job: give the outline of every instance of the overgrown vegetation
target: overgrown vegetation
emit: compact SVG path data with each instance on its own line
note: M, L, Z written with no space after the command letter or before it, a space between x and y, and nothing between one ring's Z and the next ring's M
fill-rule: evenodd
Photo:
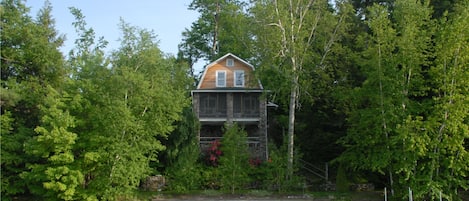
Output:
M159 50L156 34L152 31L133 26L123 21L118 25L121 32L120 46L110 52L104 52L108 42L103 38L97 37L80 10L71 7L77 36L74 48L68 53L59 52L65 38L55 28L52 7L47 3L34 19L22 0L2 0L0 9L1 21L1 101L1 200L11 200L17 196L42 200L107 200L134 199L142 181L149 176L162 174L167 177L167 190L183 193L203 189L208 193L250 191L259 193L304 190L304 182L294 174L298 169L295 159L300 158L312 163L334 162L339 164L336 181L340 190L346 190L347 176L352 175L350 182L375 183L378 188L388 188L394 201L407 199L409 186L413 191L415 200L433 200L441 195L448 200L461 200L460 191L469 189L469 69L469 4L467 0L418 1L410 0L336 1L333 5L325 0L274 1L268 0L240 1L193 0L189 7L202 15L184 32L178 57L167 55ZM227 127L224 140L213 142L210 153L200 153L197 140L198 122L191 110L189 91L196 80L192 66L197 60L206 59L211 61L230 52L256 65L256 75L270 92L264 97L280 106L274 111L269 111L269 137L272 142L269 151L269 159L261 162L246 155L242 125Z
M246 191L246 189L253 189L262 190L259 192L275 192L284 193L290 191L296 191L302 188L300 178L295 176L295 179L287 179L287 156L285 153L286 147L284 144L279 150L273 143L270 147L270 158L266 161L259 160L250 156L246 141L247 134L241 125L234 124L226 124L222 141L214 141L208 151L207 155L201 155L193 154L181 155L181 157L191 156L174 165L167 168L167 174L169 178L167 189L174 193L187 193L203 189L212 190L210 192L224 193L224 192L233 194ZM194 134L193 139L197 139Z
M221 148L222 154L220 158L220 163L218 167L220 175L221 186L223 190L224 189L229 190L233 195L236 190L243 189L247 186L250 180L249 173L249 155L247 141L247 132L242 129L236 123L232 125L225 125L225 132L223 136L223 140L221 142L222 147ZM252 164L252 166L256 166L256 164Z

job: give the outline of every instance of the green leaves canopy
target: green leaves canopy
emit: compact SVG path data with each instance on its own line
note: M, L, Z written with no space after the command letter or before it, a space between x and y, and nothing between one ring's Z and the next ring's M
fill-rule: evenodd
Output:
M113 52L111 57L105 56L103 49L107 43L103 38L95 40L94 30L87 28L81 11L72 7L71 11L76 17L75 27L79 37L76 41L76 48L71 51L65 64L58 48L61 43L61 38L57 38L50 15L51 7L45 7L37 21L33 21L27 14L28 11L20 1L2 1L2 11L9 17L2 18L2 144L2 187L2 199L7 199L16 194L32 195L49 200L95 200L100 199L111 200L131 194L148 175L155 174L155 167L150 165L158 162L158 153L165 149L159 140L166 137L174 128L173 123L180 119L182 109L189 104L186 89L191 81L187 76L188 66L177 63L175 58L166 57L158 48L155 35L149 31L121 23L123 35L121 48Z
M459 57L461 51L467 51L468 35L462 32L460 28L467 27L467 23L461 23L463 19L467 21L467 15L461 14L459 18L451 15L447 21L437 22L431 19L432 13L428 1L421 2L396 0L392 11L383 5L376 5L369 8L368 24L371 32L368 39L367 47L362 54L364 60L363 71L367 78L360 88L355 89L353 108L349 120L351 127L341 143L348 148L341 158L355 168L376 171L389 176L389 185L403 197L407 196L406 190L410 187L414 192L414 198L422 199L427 198L436 199L440 192L448 199L458 199L457 192L458 187L467 188L467 148L464 144L467 139L467 73L461 69L468 65L466 56ZM465 9L468 5L460 5Z

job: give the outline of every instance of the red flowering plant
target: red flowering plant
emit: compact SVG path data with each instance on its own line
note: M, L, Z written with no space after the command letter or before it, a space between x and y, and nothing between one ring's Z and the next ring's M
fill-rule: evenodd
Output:
M253 158L249 159L249 163L251 167L257 167L261 165L262 164L262 160L257 157L255 158Z
M209 149L207 150L208 164L215 167L218 166L219 162L219 159L222 154L222 152L220 149L221 144L219 140L215 140L210 143L211 145Z

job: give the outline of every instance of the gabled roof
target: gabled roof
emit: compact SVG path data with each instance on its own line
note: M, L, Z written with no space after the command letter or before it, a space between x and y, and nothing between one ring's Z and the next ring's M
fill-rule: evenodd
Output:
M197 86L197 89L200 89L202 82L205 78L206 73L208 69L216 64L221 61L230 56L248 66L254 71L254 66L250 64L244 60L231 53L227 53L227 54L212 62L205 67L207 68L205 68L200 81ZM262 90L263 87L259 80L259 85Z
M214 65L224 59L230 56L240 61L246 65L247 65L253 69L254 71L254 67L250 64L244 60L231 53L227 53L227 54L223 56L209 64L208 64L206 68L208 68Z

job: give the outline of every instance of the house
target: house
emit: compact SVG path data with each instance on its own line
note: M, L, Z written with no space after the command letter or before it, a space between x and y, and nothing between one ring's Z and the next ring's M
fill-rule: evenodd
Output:
M196 89L192 91L193 109L200 122L199 140L202 150L207 149L211 143L217 140L221 140L223 136L223 128L225 123L236 123L244 128L248 134L248 144L251 157L263 160L267 159L267 118L266 101L263 97L264 90L259 80L254 77L254 67L242 59L230 53L207 65L199 83Z

